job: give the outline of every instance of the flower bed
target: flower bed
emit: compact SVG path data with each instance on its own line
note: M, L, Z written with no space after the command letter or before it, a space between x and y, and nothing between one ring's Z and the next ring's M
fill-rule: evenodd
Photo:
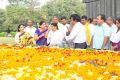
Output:
M100 51L78 50L65 49L47 48L29 48L15 47L4 45L0 45L0 80L120 80L120 53L118 52L104 51Z

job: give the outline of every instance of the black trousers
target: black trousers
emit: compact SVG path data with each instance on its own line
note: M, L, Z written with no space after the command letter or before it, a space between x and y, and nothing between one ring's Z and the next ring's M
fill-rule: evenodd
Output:
M82 43L74 43L74 48L76 49L77 48L86 49L87 47L87 46L86 42Z

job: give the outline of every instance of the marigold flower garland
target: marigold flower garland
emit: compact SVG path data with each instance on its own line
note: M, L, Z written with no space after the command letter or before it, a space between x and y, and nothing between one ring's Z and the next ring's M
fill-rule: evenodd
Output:
M94 51L86 50L79 50L65 49L49 48L41 47L37 48L23 47L15 47L7 45L0 45L0 80L120 80L120 54L119 52L105 51L100 51L92 50Z

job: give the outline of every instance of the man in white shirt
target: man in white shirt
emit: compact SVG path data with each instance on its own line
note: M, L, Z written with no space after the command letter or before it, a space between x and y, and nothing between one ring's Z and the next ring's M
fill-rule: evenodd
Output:
M85 49L87 47L86 40L85 28L80 22L80 16L76 14L72 14L70 17L71 21L71 23L73 26L73 28L70 34L70 35L65 37L66 41L68 41L72 40L74 44L74 48L78 48Z
M82 16L81 19L81 23L84 25L86 34L87 44L89 46L90 46L91 36L90 32L91 28L90 30L90 24L89 24L87 16Z
M65 38L67 31L68 33L68 28L71 26L68 24L67 23L66 17L61 17L61 22L63 26L62 26L60 30Z
M66 17L62 16L64 17L61 17L61 22L63 26L61 27L60 32L62 33L63 37L64 38L67 34L68 33L69 33L71 27L69 23L68 25L67 22ZM65 42L67 41L64 42L64 47L71 48L73 48L73 42L69 41Z
M108 17L106 21L110 28L110 37L113 33L114 32L117 30L117 27L114 23L114 19L112 17Z
M61 29L63 25L59 22L59 20L57 16L53 16L52 21L52 23L57 23L59 31Z
M94 31L97 24L97 19L95 18L93 18L91 24L89 25L90 27L90 31L91 39L94 34Z
M28 24L27 22L28 25L25 29L24 31L30 34L31 37L35 37L34 36L36 29L37 28L33 27L33 21L32 20L28 20Z

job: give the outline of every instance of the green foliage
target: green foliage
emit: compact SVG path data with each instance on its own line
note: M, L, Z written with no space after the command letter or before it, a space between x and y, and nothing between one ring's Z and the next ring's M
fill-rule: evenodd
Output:
M15 36L17 32L11 32L10 34L13 36Z
M8 44L15 45L15 41L14 37L0 37L0 43L4 44Z
M6 33L5 32L1 32L0 35L0 37L5 37L6 35Z
M70 15L75 13L81 15L85 14L85 8L84 4L81 3L80 0L51 0L47 3L49 4L46 4L46 5L42 7L42 11L41 12L45 13L43 14L48 14L46 15L49 20L54 16L54 15L59 17L60 18L62 16L66 16L69 20L69 17Z
M5 22L6 18L6 14L5 10L1 9L0 10L0 31L2 31L4 27L3 26L3 22Z
M11 5L7 6L6 10L4 10L0 9L0 31L5 31L9 28L12 31L17 31L17 26L22 23L22 24L26 24L26 22L28 19L32 19L33 20L35 24L33 25L37 27L38 26L37 23L38 23L42 20L44 20L48 22L49 22L54 15L58 16L60 18L62 16L66 16L69 20L69 16L74 13L81 14L81 15L85 14L85 6L79 1L81 0L49 0L49 2L45 5L41 7L37 7L41 5L40 4L38 0L8 0L10 4Z

